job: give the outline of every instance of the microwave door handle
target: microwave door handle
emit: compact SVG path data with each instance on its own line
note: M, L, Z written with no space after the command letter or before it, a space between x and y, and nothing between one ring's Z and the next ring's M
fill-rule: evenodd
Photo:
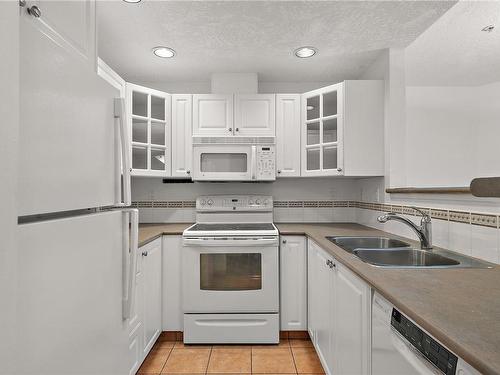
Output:
M251 179L254 180L256 179L256 156L257 152L256 147L257 146L253 145L251 147Z

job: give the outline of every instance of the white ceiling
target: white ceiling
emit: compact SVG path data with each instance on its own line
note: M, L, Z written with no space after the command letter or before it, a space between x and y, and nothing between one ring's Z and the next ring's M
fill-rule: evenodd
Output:
M407 66L406 79L407 85L438 86L459 86L480 85L500 81L500 1L460 1L409 46L406 50L406 60ZM490 24L496 25L495 29L489 33L480 30Z
M263 1L143 1L137 4L129 4L122 1L98 1L99 55L127 80L135 82L197 82L208 81L212 72L258 72L260 81L267 82L293 81L298 82L322 81L333 82L351 78L357 78L378 55L381 49L392 47L405 47L433 23L455 3L448 1ZM319 54L310 59L298 59L292 55L292 50L302 45L311 45L318 48ZM158 45L166 45L178 51L174 59L161 59L152 55L151 48Z

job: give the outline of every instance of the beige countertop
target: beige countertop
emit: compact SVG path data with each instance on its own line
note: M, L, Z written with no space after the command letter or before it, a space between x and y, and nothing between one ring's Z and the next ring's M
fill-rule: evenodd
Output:
M500 374L500 266L489 269L399 269L377 268L363 262L330 242L325 236L385 235L395 238L399 237L374 229L356 224L291 224L276 224L281 234L288 235L306 235L368 283L403 312L476 369L485 374ZM139 225L139 241L142 245L164 234L179 234L191 224L149 224Z

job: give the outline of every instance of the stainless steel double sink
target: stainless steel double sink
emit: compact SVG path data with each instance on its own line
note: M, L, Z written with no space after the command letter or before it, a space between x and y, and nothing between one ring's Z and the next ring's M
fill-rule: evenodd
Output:
M355 255L363 261L372 265L380 267L407 268L491 268L493 264L442 249L426 250L412 248L410 244L403 241L386 237L358 237L334 236L326 238L344 250Z

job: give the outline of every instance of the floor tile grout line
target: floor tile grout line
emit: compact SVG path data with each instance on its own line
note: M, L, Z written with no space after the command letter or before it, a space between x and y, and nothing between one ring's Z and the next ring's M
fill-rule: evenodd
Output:
M161 374L166 365L167 362L174 348L174 347L173 345L170 349L166 359L159 373Z
M213 349L213 344L210 348L209 358L208 359L206 367L205 374L208 374L208 371L210 362Z
M295 370L295 373L298 374L298 370L297 365L295 359L294 353L292 347L290 347L290 351L291 353L294 366Z

